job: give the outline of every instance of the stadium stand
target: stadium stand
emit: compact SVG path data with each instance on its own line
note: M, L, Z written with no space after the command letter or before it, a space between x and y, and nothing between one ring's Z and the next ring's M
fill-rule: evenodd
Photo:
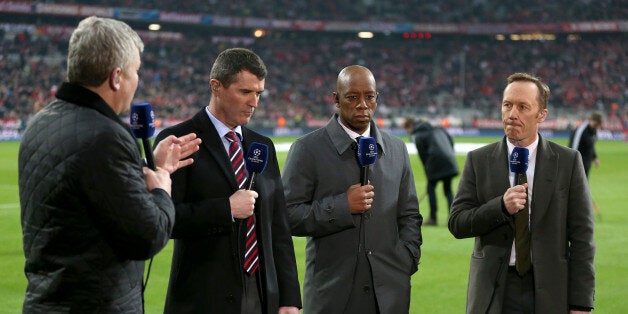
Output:
M207 0L203 1L189 0L172 1L150 0L133 1L129 0L106 0L72 1L45 1L51 3L99 5L117 7L128 7L168 11L209 14L226 16L259 17L282 19L327 20L368 21L419 21L429 23L516 23L525 22L617 20L626 18L628 9L623 0L563 0L553 1L535 0L523 2L514 0L498 1L483 0L415 1L378 1L372 0L350 1L324 0L289 0L257 1L235 0L229 1Z
M553 91L551 102L552 112L547 124L549 128L568 129L592 110L603 111L608 117L605 127L621 129L627 95L625 62L628 48L625 32L603 33L560 34L553 40L516 41L498 40L495 36L459 34L435 34L429 38L409 39L395 33L367 40L339 32L270 31L264 38L253 38L247 30L235 30L187 25L175 30L177 36L155 39L142 33L146 45L141 72L141 82L134 101L149 101L164 121L186 119L207 103L209 67L219 52L231 46L246 46L257 52L267 63L269 74L261 106L256 110L256 127L275 127L277 119L283 119L288 127L315 127L326 121L334 110L331 99L336 73L347 64L362 64L374 70L381 96L377 115L384 119L386 126L396 126L404 116L425 117L457 126L494 127L495 115L505 77L515 71L534 72L548 81ZM215 1L102 1L101 5L151 9L208 12L213 14L286 18L324 19L364 17L385 20L421 20L441 22L493 22L544 21L556 11L565 21L575 18L600 20L613 19L627 10L616 1L600 1L586 15L566 12L590 1L555 2L543 6L547 11L519 10L515 0L496 4L489 1L474 1L455 14L436 14L452 11L458 1L446 2L429 1L417 7L401 7L401 3L377 4L373 1L363 1L372 4L356 7L343 7L335 1L279 1L271 8L241 1L226 4ZM0 24L0 118L18 120L23 127L29 116L52 99L57 85L63 80L68 36L76 22L57 18L59 24L41 22ZM432 12L423 16L415 16L417 10ZM370 11L376 4L381 9ZM62 1L78 4L82 1ZM404 16L393 16L390 11Z

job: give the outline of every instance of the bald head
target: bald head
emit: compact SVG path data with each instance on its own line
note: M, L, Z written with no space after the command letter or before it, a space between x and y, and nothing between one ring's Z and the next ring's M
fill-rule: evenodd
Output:
M377 105L377 94L375 78L370 70L362 66L356 65L351 65L341 70L338 76L337 85L337 91L333 94L339 116L343 124L352 130L361 134L367 130Z
M371 71L367 68L363 66L357 65L350 65L341 70L338 76L337 81L337 91L340 93L344 93L351 85L353 81L359 81L369 82L369 84L372 84L373 89L376 89L376 84L375 79Z

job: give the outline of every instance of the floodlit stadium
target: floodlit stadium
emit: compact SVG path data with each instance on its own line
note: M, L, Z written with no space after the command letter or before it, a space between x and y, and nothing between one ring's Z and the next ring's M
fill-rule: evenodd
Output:
M602 165L591 170L590 189L595 204L596 282L594 313L628 313L628 303L623 300L628 293L628 269L622 263L628 259L626 228L628 220L626 184L628 144L628 92L626 60L628 56L628 5L622 0L519 1L459 0L395 1L279 0L271 1L163 0L53 0L45 1L0 1L0 257L0 313L21 313L26 287L18 180L18 149L23 131L37 112L54 100L57 89L66 78L66 62L69 36L82 18L93 15L123 20L139 33L145 44L134 103L150 103L155 111L157 131L190 118L210 102L209 69L220 52L231 47L247 47L259 54L268 68L264 94L248 126L272 138L281 170L294 139L325 125L336 110L332 98L339 70L354 63L370 68L376 79L379 96L375 116L377 126L403 139L407 143L422 216L427 217L429 206L425 191L428 182L415 145L402 127L407 118L426 120L447 130L455 139L455 157L461 170L469 151L501 139L504 135L500 109L506 77L513 72L529 72L542 78L551 88L547 119L540 126L542 136L565 146L569 134L594 111L603 114L604 126L597 131L597 150ZM448 215L438 186L439 226L422 226L423 240L419 269L411 278L410 313L465 313L470 258L474 239L455 239L446 226ZM172 241L154 259L145 295L146 313L163 313L173 250ZM305 238L293 236L301 289L305 268ZM460 175L452 180L455 192ZM128 123L128 112L119 117Z
M67 39L81 17L94 14L124 20L139 32L146 44L141 71L141 82L134 101L152 103L162 127L188 118L209 102L208 77L210 65L219 52L229 47L242 46L256 51L265 61L269 70L265 93L250 126L272 135L301 135L324 124L335 110L331 100L337 72L346 65L359 64L371 68L377 80L380 95L376 116L380 125L400 134L404 117L425 118L434 124L447 126L452 134L477 135L501 126L496 106L507 75L514 72L530 72L548 81L553 93L549 104L550 114L543 126L550 136L564 136L592 110L603 112L606 118L601 138L621 138L628 90L626 84L627 8L618 1L546 3L539 1L524 6L513 0L494 4L489 1L453 1L399 4L364 1L349 5L328 1L264 1L254 4L239 0L228 4L211 1L49 1L41 2L0 2L1 67L0 111L4 138L16 137L31 115L53 98L56 88L64 78Z

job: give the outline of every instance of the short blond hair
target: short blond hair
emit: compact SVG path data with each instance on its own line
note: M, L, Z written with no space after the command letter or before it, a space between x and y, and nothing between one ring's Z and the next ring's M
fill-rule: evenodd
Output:
M551 94L549 86L543 82L537 77L531 74L520 72L512 74L507 78L507 82L506 86L514 82L521 81L526 81L534 83L538 89L537 101L539 102L540 108L541 110L546 109Z

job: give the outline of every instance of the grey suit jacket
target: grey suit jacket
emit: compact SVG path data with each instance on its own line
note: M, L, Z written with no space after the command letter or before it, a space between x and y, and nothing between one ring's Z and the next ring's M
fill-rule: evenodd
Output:
M379 159L371 166L369 179L375 188L375 195L372 209L364 215L350 215L346 191L352 185L360 182L359 171L354 148L355 141L349 137L339 124L335 115L326 126L299 139L291 146L282 175L289 221L294 236L307 236L306 259L306 272L304 282L304 313L342 313L348 301L358 254L365 254L372 269L375 293L381 313L401 313L408 312L410 294L410 277L417 269L422 241L420 229L422 219L419 213L415 185L406 146L400 139L378 130L375 124L371 122L371 135L376 139L379 149ZM365 238L361 248L359 238L360 228L364 228Z
M535 288L535 313L567 313L570 305L593 307L593 301L595 281L592 201L580 156L576 151L546 140L541 136L538 147L531 204L531 251ZM502 196L510 186L508 179L509 172L507 147L505 136L502 141L482 147L468 154L449 220L449 229L456 238L475 237L475 245L471 259L467 300L467 313L501 313L506 275L514 234L513 218L502 207Z

